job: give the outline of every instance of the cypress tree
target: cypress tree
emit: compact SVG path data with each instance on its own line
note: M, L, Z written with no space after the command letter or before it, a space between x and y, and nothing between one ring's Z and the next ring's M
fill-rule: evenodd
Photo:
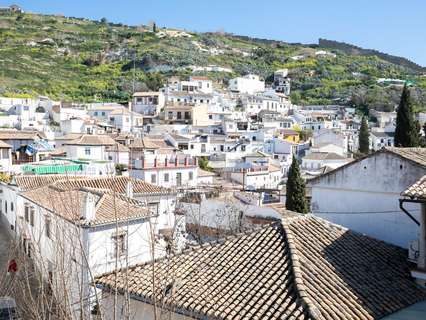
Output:
M359 133L359 152L363 154L367 154L369 151L369 133L367 120L365 116L362 118L361 127Z
M412 109L412 102L410 96L409 88L405 84L402 94L399 106L398 105L396 122L395 137L394 144L398 147L419 147L419 134L415 121Z
M292 163L289 170L287 183L286 186L286 209L294 211L301 213L308 213L308 203L306 198L305 189L305 183L301 176L299 165L297 161L293 155Z

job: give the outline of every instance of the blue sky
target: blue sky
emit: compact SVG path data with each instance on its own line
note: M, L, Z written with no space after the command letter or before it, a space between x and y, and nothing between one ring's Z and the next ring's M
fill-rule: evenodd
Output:
M291 0L154 0L116 0L112 1L102 0L19 0L15 2L28 11L42 13L60 13L65 15L98 19L105 17L110 21L135 25L155 21L160 26L182 28L194 31L212 31L223 30L237 34L281 40L289 42L316 43L319 37L346 42L368 48L377 49L384 52L406 57L426 67L426 0L307 0L303 1ZM0 5L11 3L7 1L0 0Z

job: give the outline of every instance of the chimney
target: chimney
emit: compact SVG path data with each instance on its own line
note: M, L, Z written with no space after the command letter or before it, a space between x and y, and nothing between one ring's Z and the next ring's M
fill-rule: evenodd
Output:
M129 179L128 183L127 181L126 190L126 196L130 198L133 198L133 183L131 179Z
M97 201L100 197L91 192L87 191L86 190L83 199L81 217L84 220L90 221L95 219L96 213L96 207Z

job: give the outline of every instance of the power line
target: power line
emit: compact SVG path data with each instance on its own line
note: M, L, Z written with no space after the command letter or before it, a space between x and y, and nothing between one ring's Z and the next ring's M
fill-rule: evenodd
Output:
M311 213L316 214L377 214L396 213L404 213L400 210L388 210L386 211L349 211L345 212L337 211L314 211ZM415 210L410 210L413 212L420 212L420 209L413 209Z

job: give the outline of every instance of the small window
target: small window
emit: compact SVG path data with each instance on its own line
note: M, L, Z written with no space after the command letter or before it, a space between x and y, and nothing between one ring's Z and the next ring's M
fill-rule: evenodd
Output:
M49 216L45 216L45 233L47 238L51 239L51 218Z
M35 214L35 210L32 206L30 209L30 225L33 226L34 226Z
M192 143L190 146L190 149L194 149L194 145Z
M26 223L27 222L29 222L29 212L30 208L26 205L24 209L24 214Z
M127 241L126 233L122 233L114 235L113 234L112 238L114 245L114 257L119 256L125 255L127 252L127 246L126 239Z
M156 182L156 174L151 174L151 183L155 184Z
M213 117L212 115L209 115L209 118L210 120L214 118Z
M85 155L90 155L91 154L91 150L90 147L85 147Z
M94 113L94 116L97 116L98 114L98 112L96 110Z
M164 182L169 182L169 173L165 173L164 176Z
M102 116L105 116L105 112L102 112Z

